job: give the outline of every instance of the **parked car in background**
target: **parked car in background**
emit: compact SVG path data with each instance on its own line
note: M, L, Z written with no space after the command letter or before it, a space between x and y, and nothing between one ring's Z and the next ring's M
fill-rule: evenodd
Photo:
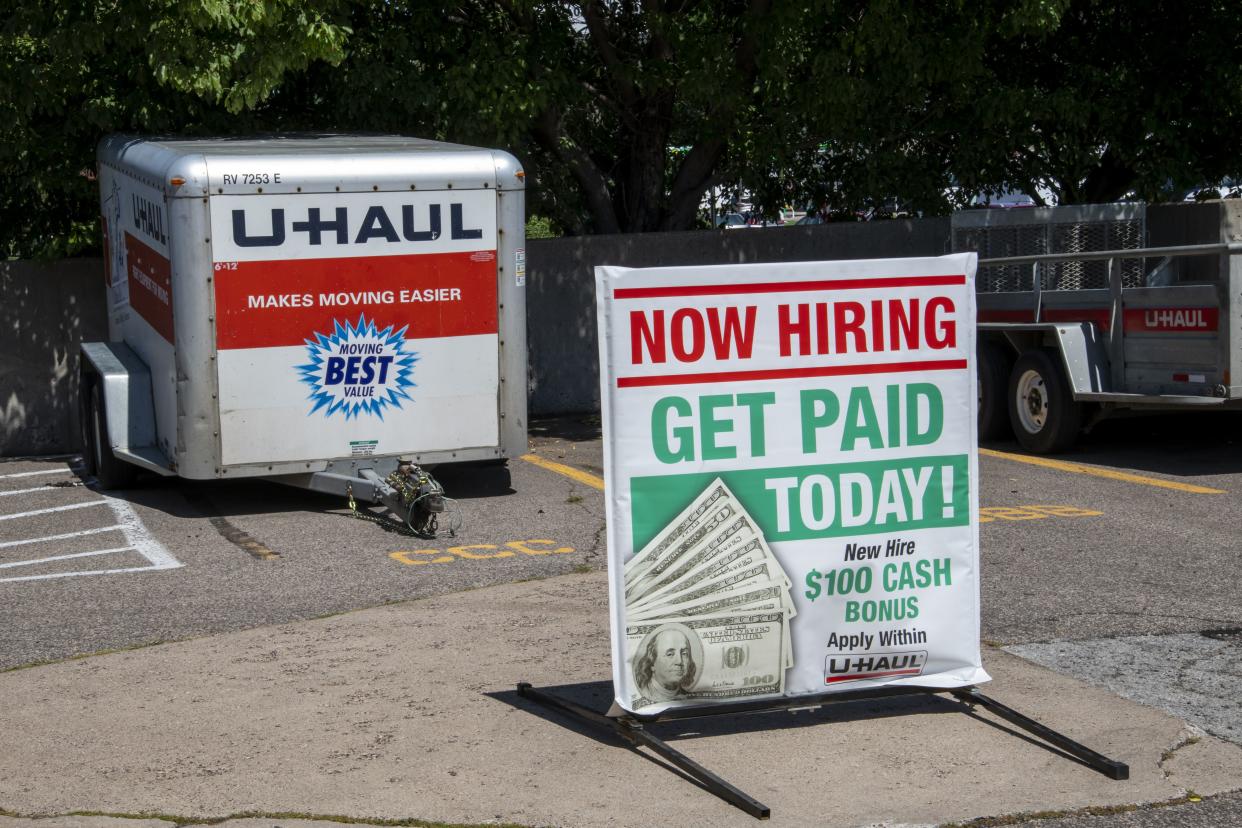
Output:
M1227 178L1218 183L1194 187L1187 191L1183 197L1183 201L1191 202L1208 200L1237 198L1242 197L1242 181Z
M749 226L747 220L741 213L733 212L729 212L719 216L716 223L716 228L729 230L734 229L744 229Z
M1017 191L1004 191L996 194L978 193L972 200L969 206L975 208L1010 209L1019 208L1032 208L1038 206L1036 200L1028 194Z

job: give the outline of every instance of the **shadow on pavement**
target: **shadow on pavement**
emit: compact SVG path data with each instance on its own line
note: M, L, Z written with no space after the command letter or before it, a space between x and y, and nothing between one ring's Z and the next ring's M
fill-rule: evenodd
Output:
M928 693L832 703L809 709L768 711L744 714L708 716L693 719L643 724L644 728L669 743L726 735L740 736L749 733L817 726L856 721L871 721L920 714L961 714L963 727L973 720L1095 772L1090 764L1055 746L983 713L968 704L946 695ZM605 745L627 747L632 746L610 728L593 724L520 695L516 689L484 694ZM612 702L612 682L600 681L535 688L604 714ZM684 777L696 784L695 779Z
M547 439L560 439L574 442L600 439L602 435L601 420L599 414L572 414L555 417L541 418L531 422L528 431L530 438L535 441Z
M759 712L727 716L719 715L685 720L643 724L645 728L669 742L726 735L737 735L785 728L817 726L839 722L879 719L925 713L962 713L969 708L946 695L920 694L887 698L825 704L818 708L787 711ZM605 744L627 744L610 730L589 723L521 696L515 689L486 695ZM603 681L542 687L536 689L556 695L603 714L609 707L613 698L611 682Z
M1085 463L1117 469L1156 473L1173 477L1187 477L1242 473L1242 412L1212 411L1118 417L1102 421L1087 434L1082 435L1071 450L1061 454L1047 456L1051 459ZM1015 441L997 442L984 445L1000 452L1026 453Z
M255 478L250 479L198 481L143 475L136 486L118 490L105 490L108 495L179 518L236 517L258 514L324 513L347 509L346 500L338 495L322 493ZM431 473L443 486L448 496L459 501L505 496L515 494L508 465L463 463L437 466ZM368 505L359 502L359 509Z

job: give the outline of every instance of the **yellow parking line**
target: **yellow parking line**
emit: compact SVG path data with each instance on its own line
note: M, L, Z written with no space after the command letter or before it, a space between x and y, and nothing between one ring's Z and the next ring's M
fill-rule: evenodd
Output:
M1143 476L1041 457L1015 454L988 449L979 448L980 455L1018 462L1074 473L1085 474L1110 479L1199 494L1226 494L1223 490Z
M551 461L534 454L523 455L520 459L541 467L563 475L599 490L604 490L604 480L591 474L569 466Z

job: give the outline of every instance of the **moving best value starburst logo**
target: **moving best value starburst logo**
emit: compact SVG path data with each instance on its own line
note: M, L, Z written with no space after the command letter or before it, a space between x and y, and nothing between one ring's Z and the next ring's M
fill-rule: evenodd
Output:
M334 320L334 330L328 335L316 332L313 339L305 340L310 359L309 363L297 366L302 381L313 388L308 398L315 403L308 416L323 409L325 417L341 412L347 420L362 414L371 414L382 420L385 407L401 409L403 400L413 401L407 390L416 386L410 378L419 355L405 350L404 335L408 326L395 331L393 325L379 330L375 323L360 315L357 325Z

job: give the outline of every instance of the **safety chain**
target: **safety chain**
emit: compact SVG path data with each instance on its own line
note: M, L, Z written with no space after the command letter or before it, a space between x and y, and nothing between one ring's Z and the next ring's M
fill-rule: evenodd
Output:
M414 537L419 536L406 523L394 519L386 515L375 515L358 509L352 490L352 486L347 486L348 507L352 516L360 520L373 523L388 531L407 536Z
M348 505L352 514L357 518L376 523L389 530L416 537L434 538L439 528L439 513L448 511L450 516L449 535L454 537L462 522L454 500L445 496L443 488L436 480L415 464L395 469L383 482L396 492L398 501L405 514L404 523L385 516L378 516L359 511L352 490L352 486L347 486Z

